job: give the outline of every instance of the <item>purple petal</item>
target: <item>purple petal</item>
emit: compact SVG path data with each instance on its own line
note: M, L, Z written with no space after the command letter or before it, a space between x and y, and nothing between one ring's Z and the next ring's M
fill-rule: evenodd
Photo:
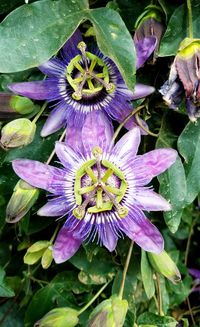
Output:
M146 85L137 83L135 86L134 91L132 95L131 100L136 100L142 98L144 98L151 94L155 91L155 88L151 86Z
M198 279L200 279L200 270L192 268L191 268L187 271L189 271L190 275Z
M52 200L48 202L42 207L38 210L37 214L40 216L54 217L55 216L62 216L68 212L69 208L68 209L68 204L65 197L61 197L63 198L57 198Z
M63 62L58 58L53 58L48 61L44 63L38 67L45 75L50 76L56 76L58 77L62 75L64 70L66 69L66 64Z
M82 41L82 37L81 33L79 29L77 29L68 40L65 44L62 49L62 53L64 57L68 60L70 60L80 53L77 47L78 43Z
M82 240L73 236L73 232L69 232L67 228L64 225L59 232L54 245L53 248L53 257L55 261L57 264L62 263L69 259L76 253L80 246L82 242Z
M136 55L137 56L136 69L139 69L146 61L153 52L155 49L157 42L157 41L156 37L152 36L153 37L147 37L139 41L135 41Z
M171 210L171 206L167 200L166 200L161 196L151 190L147 189L137 189L136 195L135 198L139 207L143 210L150 211L167 211Z
M54 133L64 126L66 122L66 108L62 106L58 106L60 107L57 107L51 112L42 129L40 135L43 137L45 137L53 133Z
M117 142L112 151L111 154L112 155L116 156L120 161L126 162L130 159L133 160L133 159L137 153L141 138L140 130L138 127L134 127L133 129L128 132Z
M80 164L81 160L80 156L76 153L73 150L73 149L64 143L62 142L56 142L55 146L55 150L57 155L59 159L66 168L74 167L75 164Z
M12 160L12 165L15 172L19 177L27 182L31 185L35 187L43 189L53 193L56 193L56 186L57 188L59 182L63 183L65 172L58 168L53 167L49 165L41 163L40 162L26 159L17 159L13 161Z
M23 96L28 97L32 99L39 100L45 100L49 98L51 94L51 93L55 91L55 86L53 83L49 83L49 82L45 80L43 81L27 82L17 83L13 83L8 85L8 88L15 93L20 95Z
M177 153L175 150L168 148L165 148L161 149L157 149L149 152L143 155L137 157L134 161L131 166L133 170L135 175L136 183L139 185L145 185L149 183L152 179L154 177L162 173L167 169L175 162L177 157Z
M84 153L84 149L82 135L82 129L81 125L77 126L72 119L70 119L67 125L65 140L65 144L73 149L73 151L77 152Z
M114 251L114 250L116 247L118 239L115 235L112 228L111 228L109 224L105 224L104 226L104 230L101 230L102 232L100 236L101 239L103 244L110 252Z
M96 146L98 146L102 148L102 150L107 150L109 146L114 132L113 131L113 127L111 123L104 113L100 111L94 111L92 112L87 114L85 121L82 128L82 139L83 143L86 153L90 153L92 149Z
M163 251L164 247L164 242L162 236L159 231L145 216L142 211L137 208L130 208L129 211L129 215L125 218L121 219L120 222L122 230L126 233L128 237L134 241L142 248L146 251L152 252L158 254Z

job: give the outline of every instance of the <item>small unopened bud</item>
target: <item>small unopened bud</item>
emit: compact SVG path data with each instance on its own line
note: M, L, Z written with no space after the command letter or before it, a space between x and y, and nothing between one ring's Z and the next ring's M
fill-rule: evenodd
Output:
M36 128L36 124L25 118L22 118L11 121L2 128L1 135L1 142L5 147L12 148L17 147L24 146L32 142L35 134Z
M15 110L17 113L22 114L28 114L32 112L34 110L35 106L33 102L28 98L16 95L13 95L10 100L10 104L11 108Z
M24 181L23 180L19 180L14 189L14 191L10 199L6 209L6 222L10 223L14 223L18 222L21 218L25 216L25 214L29 211L36 201L39 195L39 191L38 189L33 187Z
M53 260L52 249L50 245L44 252L42 256L41 263L43 269L48 269L50 266Z
M39 241L33 244L33 245L29 247L24 257L24 263L30 265L34 264L41 259L45 252L48 248L51 245L49 241Z
M93 327L97 326L106 327L122 327L124 323L126 315L128 308L128 302L125 300L120 299L118 296L114 295L111 298L104 301L97 306L93 311L90 316L88 327Z
M77 325L79 321L78 316L79 312L75 310L70 308L66 308L62 307L64 308L57 308L50 311L40 320L33 326L36 327L73 327Z
M148 252L148 257L152 266L155 270L157 272L161 274L170 280L175 284L179 282L181 280L181 276L179 271L175 263L174 262L167 253L166 251L162 251L159 255L156 254Z

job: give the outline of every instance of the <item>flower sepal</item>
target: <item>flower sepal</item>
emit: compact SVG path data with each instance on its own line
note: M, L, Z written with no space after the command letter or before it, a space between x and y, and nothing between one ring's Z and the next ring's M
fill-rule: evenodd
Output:
M13 148L18 147L25 146L29 144L33 141L35 134L36 128L36 124L28 119L24 118L18 118L20 119L13 120L7 124L2 128L1 135L1 139L0 141L3 146L7 148Z
M39 261L41 258L41 262L43 269L47 269L51 264L53 259L52 250L52 245L50 241L37 241L37 242L30 246L27 251L24 257L24 263L30 265L32 265Z
M88 327L96 326L98 325L104 327L122 327L124 323L126 315L128 308L128 304L127 300L123 299L120 299L117 295L113 295L113 296L106 300L105 300L98 305L93 311L90 316L88 324Z
M40 320L33 326L36 327L73 327L77 325L79 321L78 316L79 312L77 310L67 307L63 307L61 308L56 308L50 311Z
M176 284L181 281L181 276L179 271L175 263L171 258L166 251L162 251L160 254L156 254L148 252L147 252L149 260L152 266L155 270L157 272L165 277L171 281L172 281L172 283Z
M10 199L6 209L6 222L11 223L15 223L25 216L25 215L31 208L34 204L38 198L39 194L39 190L38 189L33 187L29 184L22 180L19 180L14 189L14 191Z

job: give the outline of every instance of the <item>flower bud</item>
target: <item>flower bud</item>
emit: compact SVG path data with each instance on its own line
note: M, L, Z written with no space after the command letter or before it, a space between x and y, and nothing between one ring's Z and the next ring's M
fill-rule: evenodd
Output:
M118 296L114 295L111 298L104 301L97 306L93 311L90 316L88 327L93 327L97 326L106 327L122 327L124 323L126 314L128 309L128 302L125 300L120 299Z
M166 251L162 251L159 255L156 254L148 252L148 257L152 266L155 270L157 272L161 274L170 280L175 284L179 282L181 280L181 276L179 271L175 263L174 262L167 253Z
M66 308L62 307L64 308L57 308L50 311L40 320L33 326L36 327L73 327L77 325L79 321L78 316L79 312L75 310L70 308Z
M11 121L2 128L1 135L1 142L3 146L10 148L22 146L24 146L32 142L35 134L36 128L36 124L25 118L22 118Z
M22 114L28 114L32 112L34 110L35 106L33 102L28 98L16 95L12 95L9 103L11 108L17 112L17 113Z
M41 263L43 269L48 269L50 266L53 260L52 250L50 246L44 251L44 252L42 256Z
M49 241L39 241L33 244L33 245L29 247L24 257L24 263L30 265L34 264L40 259L41 259L45 252L51 244Z
M14 191L10 199L6 209L6 222L11 223L15 223L17 222L29 211L36 201L39 195L39 191L38 189L33 187L24 181L23 180L19 180L14 189Z

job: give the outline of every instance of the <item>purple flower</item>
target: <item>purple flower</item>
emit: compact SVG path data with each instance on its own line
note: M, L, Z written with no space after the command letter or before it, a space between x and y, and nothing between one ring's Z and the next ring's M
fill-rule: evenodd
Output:
M80 137L85 142L74 142L73 149L66 144L60 142L56 142L56 153L63 167L59 168L27 159L18 159L13 161L13 168L18 176L35 187L44 189L53 194L50 200L39 210L38 214L44 216L55 216L66 217L66 221L58 234L53 250L53 255L56 262L60 263L70 258L76 252L83 241L92 241L96 239L99 244L105 246L110 252L115 249L118 238L125 234L145 250L151 252L160 253L163 249L163 238L158 230L146 217L143 211L166 211L171 209L170 204L147 185L153 178L163 172L175 162L177 154L175 150L166 148L154 150L142 155L136 155L140 141L140 129L135 127L124 135L114 146L111 141L113 133L112 127L102 113L98 111L87 115ZM91 133L91 126L94 127Z
M67 124L72 128L76 130L81 128L88 113L95 111L101 111L110 117L120 122L132 111L131 101L140 98L145 97L153 92L155 88L137 83L134 92L128 90L116 66L113 61L106 57L97 49L92 52L87 51L86 46L82 39L81 33L78 29L66 43L61 51L61 57L55 57L38 67L43 73L47 75L46 79L42 81L15 83L9 85L9 88L15 93L37 100L46 100L52 103L53 108L41 132L43 137L55 132ZM125 127L130 128L136 125L133 117Z

